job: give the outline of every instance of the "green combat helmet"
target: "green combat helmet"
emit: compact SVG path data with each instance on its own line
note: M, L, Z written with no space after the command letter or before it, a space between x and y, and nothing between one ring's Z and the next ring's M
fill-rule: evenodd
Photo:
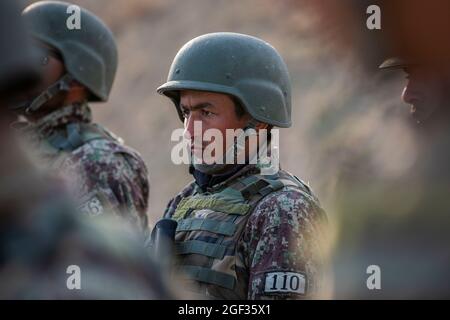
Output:
M117 48L113 34L105 24L91 12L68 3L56 1L41 1L26 7L22 14L25 23L29 32L33 38L57 50L62 57L67 73L61 79L51 86L33 101L27 108L29 112L33 112L62 90L68 90L69 83L74 79L86 87L90 92L89 101L107 101L115 77L118 60ZM69 28L68 19L77 12L80 14L80 28Z
M179 106L179 90L196 90L222 93L232 95L240 101L246 110L255 120L275 126L282 127L291 127L291 90L289 74L285 63L277 51L268 43L260 39L247 35L235 33L220 32L203 35L193 39L184 45L175 57L170 69L167 82L157 89L158 93L168 96L175 103L180 119L184 119Z

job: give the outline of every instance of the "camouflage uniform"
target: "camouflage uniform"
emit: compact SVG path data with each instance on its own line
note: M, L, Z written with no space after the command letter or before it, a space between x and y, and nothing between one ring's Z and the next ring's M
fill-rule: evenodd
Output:
M15 155L6 159L2 158L2 177L0 184L0 299L166 299L173 298L163 280L161 272L143 249L141 241L134 233L119 226L118 219L106 215L99 219L88 222L75 211L73 205L67 198L61 184L37 173L29 166L22 162L22 158ZM81 289L69 290L67 283L71 274L67 272L68 267L76 264L80 269Z
M118 63L117 45L111 30L96 16L84 8L80 8L81 28L74 31L66 26L71 4L59 1L41 1L32 4L23 10L22 18L33 41L33 51L45 74L51 74L51 70L46 67L52 56L64 67L59 78L51 84L46 84L44 89L39 88L39 93L33 92L13 104L11 108L29 120L29 125L24 129L37 152L37 160L41 160L46 166L62 174L70 184L72 194L80 201L80 210L91 215L98 215L106 211L112 212L125 217L134 225L146 232L147 226L147 211L149 188L146 166L138 153L125 145L111 133L97 124L91 123L91 112L87 103L104 102L108 100L115 77ZM52 112L42 111L42 107L48 110L52 99L68 94L73 87L74 82L82 87L87 94L72 104L52 106Z
M145 231L147 230L147 211L149 190L148 175L146 166L140 155L134 150L124 145L121 140L99 125L91 122L91 112L87 104L74 104L59 109L49 114L35 123L29 125L24 128L37 152L37 158L48 167L61 173L67 180L70 189L80 201L80 211L90 215L99 215L106 211L113 212L126 218L134 225Z
M178 222L175 238L175 248L178 258L177 264L195 291L204 296L221 299L291 299L316 296L323 285L321 280L323 260L321 255L322 225L325 215L316 198L308 187L296 177L281 169L270 175L263 173L264 160L257 165L228 165L226 161L209 164L192 162L191 171L196 181L189 185L169 203L165 216ZM185 115L179 103L182 90L196 90L224 94L233 98L236 107L238 102L250 118L242 128L243 132L225 152L245 150L245 137L255 134L258 123L266 124L270 127L291 127L291 83L287 67L279 53L269 44L261 39L238 33L219 32L202 35L189 41L178 52L171 65L166 83L162 84L156 91L172 99L181 121L185 121ZM248 151L248 159L256 157Z
M142 248L141 242L135 238L135 233L113 228L114 224L107 223L106 219L113 219L111 215L104 215L102 219L86 223L83 218L76 214L73 204L68 200L62 184L40 173L28 160L9 127L10 115L6 109L5 99L15 95L23 89L33 84L36 77L30 66L26 38L21 32L22 28L17 1L3 0L0 4L0 21L10 29L0 28L0 110L0 224L0 299L52 299L88 298L97 299L130 298L166 299L172 298L161 272ZM80 268L81 290L68 290L67 281L71 275L66 272L69 265L76 265Z
M226 299L294 299L315 296L322 288L321 270L323 266L320 241L323 235L321 230L325 217L317 199L303 182L285 171L280 171L274 176L259 176L259 169L253 165L247 165L223 181L219 178L214 184L202 189L195 181L190 184L170 202L165 212L165 217L177 220L176 249L179 258L177 264L196 291L211 298Z

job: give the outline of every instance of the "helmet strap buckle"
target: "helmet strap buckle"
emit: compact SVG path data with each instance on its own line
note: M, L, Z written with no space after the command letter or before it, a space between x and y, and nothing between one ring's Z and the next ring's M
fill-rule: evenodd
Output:
M66 74L57 81L51 85L43 92L33 100L29 106L25 110L25 114L31 114L39 109L47 102L59 93L65 91L63 92L68 92L70 89L70 84L74 78L70 74Z

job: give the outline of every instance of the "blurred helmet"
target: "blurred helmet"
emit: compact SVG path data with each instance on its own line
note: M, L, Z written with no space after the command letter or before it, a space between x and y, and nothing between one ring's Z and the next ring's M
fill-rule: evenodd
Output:
M399 69L407 67L415 64L414 62L409 59L407 59L399 57L391 57L387 59L379 66L379 69Z
M4 0L0 2L0 97L9 96L29 87L34 85L39 79L39 71L33 63L32 56L29 49L28 43L24 29L20 19L20 11L19 4L14 0Z
M176 106L180 119L183 119L179 104L179 90L196 90L228 94L238 99L245 109L255 120L279 127L291 127L291 86L287 67L279 53L269 44L261 39L243 34L221 32L203 35L193 39L184 45L176 55L170 69L167 82L157 89L158 93L163 94L172 99Z
M89 101L107 101L115 76L118 60L117 48L113 34L105 24L92 13L80 7L80 29L69 29L67 22L73 11L69 8L73 4L56 1L41 1L26 7L22 14L28 30L35 39L58 50L62 57L68 74L88 89L91 94Z

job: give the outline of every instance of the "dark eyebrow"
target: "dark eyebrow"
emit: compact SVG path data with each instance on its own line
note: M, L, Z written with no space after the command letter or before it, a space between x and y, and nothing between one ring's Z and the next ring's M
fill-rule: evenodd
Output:
M183 109L187 109L191 111L193 111L210 107L214 107L214 105L210 103L206 102L202 103L200 103L194 106L190 107L190 108L182 104L180 104L180 107Z

